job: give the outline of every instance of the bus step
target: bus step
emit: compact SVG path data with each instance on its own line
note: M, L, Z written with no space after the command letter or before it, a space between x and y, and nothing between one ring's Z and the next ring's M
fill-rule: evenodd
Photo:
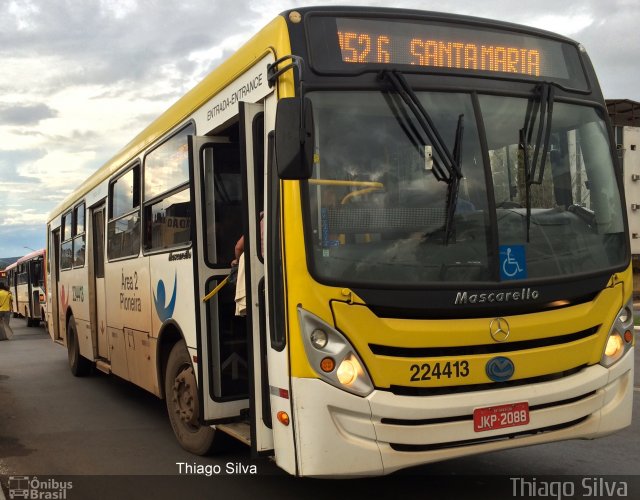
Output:
M110 374L111 370L110 363L107 362L103 360L97 360L96 363L96 368L102 372L106 374Z
M241 422L234 422L230 423L224 424L219 424L215 426L216 429L222 431L247 445L251 445L250 431L250 427L249 423Z

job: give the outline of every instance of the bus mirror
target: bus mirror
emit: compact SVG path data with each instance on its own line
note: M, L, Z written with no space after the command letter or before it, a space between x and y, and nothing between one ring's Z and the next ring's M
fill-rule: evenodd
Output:
M275 151L278 174L281 179L292 180L302 180L311 177L313 164L314 142L314 127L311 101L307 99L302 100L298 98L284 98L279 101L276 114Z

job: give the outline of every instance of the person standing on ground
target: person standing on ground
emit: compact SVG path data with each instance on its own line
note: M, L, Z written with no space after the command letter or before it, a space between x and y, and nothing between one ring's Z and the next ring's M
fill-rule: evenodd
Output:
M13 332L9 324L12 313L12 304L13 298L8 286L1 282L0 287L0 340L7 340L12 338Z

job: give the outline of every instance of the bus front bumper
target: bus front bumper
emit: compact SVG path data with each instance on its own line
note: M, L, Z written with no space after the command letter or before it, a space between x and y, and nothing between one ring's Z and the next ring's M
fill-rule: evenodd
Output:
M365 398L347 393L317 379L294 378L292 382L299 474L306 476L372 475L387 474L407 467L474 454L568 439L589 439L604 436L630 425L632 408L634 348L609 369L596 364L570 376L549 382L490 390L437 396L399 396L387 391L376 390ZM519 402L528 402L530 419L529 424L482 432L474 432L473 411L477 409Z

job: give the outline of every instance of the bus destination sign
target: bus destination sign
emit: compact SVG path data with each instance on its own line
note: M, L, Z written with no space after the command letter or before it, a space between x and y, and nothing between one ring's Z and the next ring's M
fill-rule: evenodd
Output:
M422 70L477 74L484 77L496 76L538 80L553 81L568 87L583 89L588 87L577 45L569 41L522 30L515 27L484 26L450 21L408 19L314 16L309 21L309 48L312 53L312 67L321 72L356 74L371 71L378 71L381 66L411 67L413 72Z
M402 36L393 36L389 34L351 31L338 31L338 38L343 62L352 63L361 63L404 64L435 67L510 73L517 73L525 75L540 77L541 51L533 48L468 42L457 40Z

